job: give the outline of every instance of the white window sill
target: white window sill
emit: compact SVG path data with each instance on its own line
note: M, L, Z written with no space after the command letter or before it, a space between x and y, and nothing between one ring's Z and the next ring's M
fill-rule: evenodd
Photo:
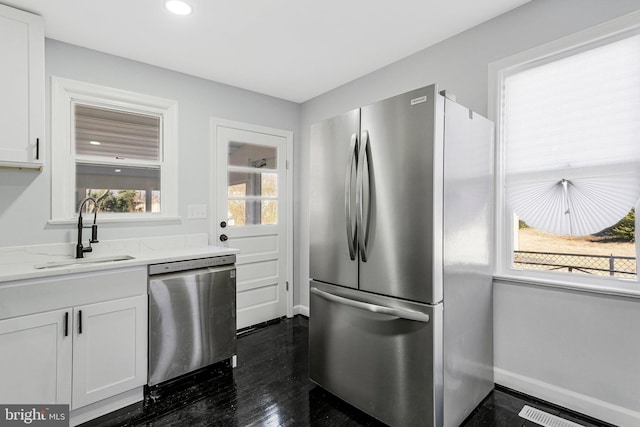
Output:
M554 280L543 278L536 278L504 274L496 274L493 281L516 285L523 285L562 289L580 292L612 296L619 296L636 298L640 298L640 282L633 280L618 279L609 281L603 280L601 284L585 283L575 283L570 281ZM576 280L580 280L578 276ZM588 279L594 279L589 277Z

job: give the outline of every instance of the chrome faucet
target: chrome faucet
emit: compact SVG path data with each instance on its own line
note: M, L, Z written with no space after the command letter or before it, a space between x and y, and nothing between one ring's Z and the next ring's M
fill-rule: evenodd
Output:
M91 243L98 243L97 234L98 228L96 222L97 213L98 207L97 200L91 197L87 197L80 204L77 228L78 228L78 239L76 247L76 254L75 258L83 258L85 252L91 252L92 250ZM88 226L83 225L82 211L85 205L89 201L93 202L94 207L93 210L94 216L92 225ZM89 241L89 246L85 248L82 243L82 232L83 228L91 228L92 232L91 234L91 238Z

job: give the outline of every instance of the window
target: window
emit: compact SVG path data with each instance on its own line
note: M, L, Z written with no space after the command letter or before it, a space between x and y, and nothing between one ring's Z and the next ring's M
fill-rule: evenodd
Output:
M158 218L168 218L177 216L177 158L176 142L177 104L173 101L60 78L52 78L52 221L66 221L75 217L81 201L87 197L98 199L102 220L128 220Z
M640 18L635 14L490 65L490 72L494 79L493 104L497 132L499 189L498 274L580 284L600 284L621 278L636 281L635 209L640 197L640 76Z
M274 225L278 223L277 155L277 147L230 141L228 148L228 193L227 195L229 226L264 225Z

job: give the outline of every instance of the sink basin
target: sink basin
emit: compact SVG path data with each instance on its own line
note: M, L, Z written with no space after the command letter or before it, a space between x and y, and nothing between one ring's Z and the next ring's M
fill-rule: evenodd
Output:
M115 262L135 259L135 257L127 255L115 255L113 256L98 257L92 258L87 258L71 259L59 261L55 261L37 265L33 265L35 269L41 269L63 267L68 267L78 265L94 264Z

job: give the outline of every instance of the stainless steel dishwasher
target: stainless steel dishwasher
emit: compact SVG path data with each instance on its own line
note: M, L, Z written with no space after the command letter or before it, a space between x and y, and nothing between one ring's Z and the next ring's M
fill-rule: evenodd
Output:
M235 254L215 257L149 265L148 275L149 307L148 385L153 386L226 359L231 359L231 364L235 367L236 357L236 281Z

